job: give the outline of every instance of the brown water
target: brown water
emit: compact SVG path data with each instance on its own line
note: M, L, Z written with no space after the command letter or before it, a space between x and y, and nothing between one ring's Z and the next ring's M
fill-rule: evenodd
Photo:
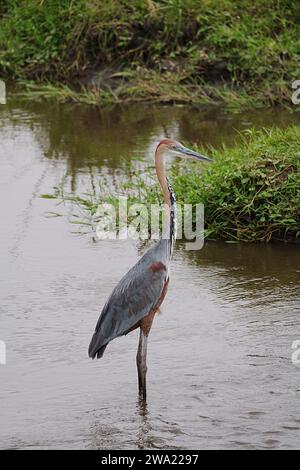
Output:
M291 363L292 341L300 339L299 246L252 246L209 243L200 252L187 252L179 242L172 263L172 283L161 314L157 317L149 341L148 405L140 406L137 399L135 358L138 336L135 332L110 344L102 361L93 362L87 358L87 347L101 307L116 282L137 260L139 254L135 242L102 241L94 244L89 236L75 236L66 217L51 219L44 217L46 211L58 211L56 201L39 199L39 194L52 192L53 186L64 179L66 188L83 190L99 179L104 172L112 175L123 173L131 157L151 158L155 142L162 136L176 137L188 144L197 143L217 145L233 142L237 131L251 126L286 125L297 120L297 116L280 110L261 111L239 115L226 115L217 110L188 110L183 107L133 107L102 111L90 107L39 103L19 103L14 99L0 108L0 197L1 219L0 244L0 339L7 343L7 366L0 365L0 448L84 448L89 449L170 448L294 448L300 445L300 368Z

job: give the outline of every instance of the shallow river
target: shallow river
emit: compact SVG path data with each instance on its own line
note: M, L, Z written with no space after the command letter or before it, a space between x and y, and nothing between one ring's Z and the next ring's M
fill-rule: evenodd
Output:
M129 158L140 157L152 162L152 151L158 139L164 136L174 137L188 144L199 143L216 146L233 143L238 131L255 124L259 127L275 124L283 127L300 119L286 111L259 111L238 115L226 115L217 110L206 109L190 111L183 107L131 107L103 111L83 106L20 102L12 96L7 105L0 105L0 200L1 220L0 243L0 339L6 343L7 365L0 365L0 448L36 449L41 448L129 449L142 448L168 449L231 448L292 448L300 446L300 367L292 363L292 343L300 338L300 247L273 245L268 246L236 245L210 242L200 251L189 252L178 242L172 264L172 282L161 313L156 319L149 338L148 403L143 407L137 400L135 357L138 338L138 331L111 343L101 361L91 361L87 356L87 347L102 305L118 280L136 261L141 252L133 241L102 241L94 244L90 235L76 236L66 217L48 218L46 213L60 211L56 201L40 199L42 193L51 193L54 186L63 181L68 191L81 191L98 181L103 173L115 175L127 170Z

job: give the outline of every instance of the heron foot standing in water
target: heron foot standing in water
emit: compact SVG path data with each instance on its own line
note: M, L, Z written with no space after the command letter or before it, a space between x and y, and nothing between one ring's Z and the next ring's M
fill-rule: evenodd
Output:
M139 327L140 331L139 343L136 360L137 364L139 392L141 399L146 400L147 349L148 338L154 317L159 310L167 291L169 280L169 266L173 251L174 243L176 239L176 209L174 192L166 174L164 159L168 153L187 158L210 162L209 158L192 151L176 141L165 139L158 144L155 154L156 173L162 190L165 210L164 215L165 219L164 230L161 240L149 249L136 264L120 281L115 288L104 306L96 326L89 348L89 357L94 358L101 358L109 342L117 337L125 335Z

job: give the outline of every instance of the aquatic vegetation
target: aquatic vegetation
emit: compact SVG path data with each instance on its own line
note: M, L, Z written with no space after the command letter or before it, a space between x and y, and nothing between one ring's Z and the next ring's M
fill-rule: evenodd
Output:
M284 130L276 129L258 131L253 129L243 133L241 141L234 148L224 147L219 150L211 148L209 154L215 159L212 165L184 164L174 166L171 170L171 177L178 205L203 203L205 208L205 237L211 239L220 239L230 242L259 242L282 241L291 242L300 241L300 127L295 126ZM100 190L97 194L72 195L64 194L63 188L55 188L54 198L64 201L69 201L79 207L92 218L95 214L99 203L107 202L118 206L119 196L127 196L129 205L147 200L148 205L160 201L160 191L154 176L154 168L148 167L141 171L134 168L129 169L127 176L119 181L113 192L103 181Z
M270 240L293 241L300 240L300 127L292 127L287 130L274 129L261 131L252 130L245 133L243 141L234 148L224 148L220 151L212 151L215 163L201 172L195 168L195 173L183 171L175 178L174 183L179 202L183 200L190 203L203 202L205 206L205 214L206 236L210 238L217 238L233 241L260 241L269 242Z
M100 103L145 100L171 102L213 103L222 101L233 107L290 102L292 81L299 79L300 26L298 3L285 0L260 0L253 2L246 0L135 0L130 2L110 0L103 2L79 0L53 1L28 0L24 1L8 0L0 6L0 75L13 79L34 80L35 85L43 86L38 93L30 83L29 91L34 96L57 97L63 100L78 100L90 103Z

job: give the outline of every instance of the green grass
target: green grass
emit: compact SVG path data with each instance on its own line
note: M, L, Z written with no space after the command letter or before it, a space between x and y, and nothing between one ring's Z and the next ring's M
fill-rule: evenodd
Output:
M0 75L13 79L30 80L51 90L46 96L57 96L62 99L100 103L138 100L192 102L212 102L221 101L236 106L282 103L290 101L292 81L299 78L300 40L300 10L297 3L286 0L152 0L108 0L104 2L93 0L8 0L0 3ZM91 71L100 71L110 67L114 74L119 74L118 80L106 84L94 93L83 91L80 86ZM66 85L72 88L66 94Z
M212 151L215 162L200 173L196 170L181 173L175 178L174 183L179 202L186 202L194 204L200 201L205 205L205 214L206 236L230 241L260 241L267 242L271 240L288 241L300 240L300 127L293 127L287 130L274 129L261 131L248 131L245 135L242 143L232 149L225 148L221 151Z
M233 148L224 148L220 150L211 149L210 153L214 160L214 164L206 165L191 162L183 164L180 159L171 169L171 178L178 204L192 204L203 203L205 207L205 237L211 239L219 239L231 242L265 242L276 241L294 242L300 240L300 127L291 127L286 130L275 129L259 131L254 130L248 131L244 134L241 142ZM150 167L143 172L131 168L127 177L116 186L114 194L102 185L99 194L66 195L61 188L56 188L55 197L79 206L92 219L100 202L108 202L118 206L118 195L127 195L129 204L146 201L148 205L161 201L161 193L154 175L154 168Z

